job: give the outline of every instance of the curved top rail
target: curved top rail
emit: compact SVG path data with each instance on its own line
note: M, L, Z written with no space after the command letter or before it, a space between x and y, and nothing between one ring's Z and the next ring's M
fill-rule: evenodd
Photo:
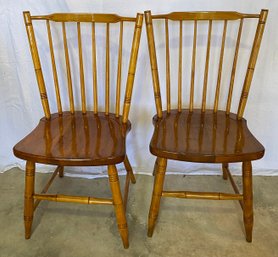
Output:
M33 20L48 20L56 22L88 22L109 23L116 23L122 21L129 21L133 22L137 21L135 17L125 17L114 14L108 14L88 13L52 13L54 14L35 16L31 16L32 21Z
M152 19L160 19L179 20L236 20L244 18L259 18L261 14L247 14L229 11L211 11L209 12L174 12L166 14L152 15Z

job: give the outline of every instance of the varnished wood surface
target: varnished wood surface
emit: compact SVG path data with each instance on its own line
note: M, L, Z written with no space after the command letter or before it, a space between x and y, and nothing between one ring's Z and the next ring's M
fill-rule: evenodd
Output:
M57 114L52 114L49 120L42 118L37 127L14 147L14 154L18 157L25 160L64 166L77 165L85 166L90 165L105 165L123 162L126 154L125 147L125 137L131 126L130 122L123 124L121 115L118 118L113 114L106 115L102 113L95 114L89 111L85 114L79 111L74 113L73 115L69 112L65 112L60 116Z
M259 18L259 14L247 14L231 11L214 11L206 12L202 11L204 12L174 12L166 14L162 14L154 15L151 17L154 19L167 19L175 21L180 20L231 20L235 20L243 18Z
M226 115L225 111L219 111L215 114L209 110L203 113L199 110L194 110L191 114L188 109L180 112L173 110L168 114L165 110L161 119L156 116L153 119L155 130L150 145L150 149L151 153L159 157L180 160L184 161L218 163L229 162L238 162L258 159L263 157L264 153L264 148L252 134L249 130L245 119L239 120L235 114Z
M110 23L114 23L122 21L129 21L133 22L137 19L134 17L126 17L120 16L116 14L111 14L91 13L53 13L53 14L37 16L31 16L32 20L49 20L57 22L95 22Z
M149 54L152 72L153 83L157 114L161 118L162 107L161 101L161 95L165 94L161 91L158 73L155 44L154 30L158 30L163 34L163 30L156 25L152 20L159 19L166 21L165 32L166 38L165 43L166 55L166 72L167 98L167 110L177 108L170 105L171 101L169 98L169 84L167 80L170 76L170 72L167 68L167 64L170 58L170 54L167 50L167 41L170 33L173 37L175 35L169 32L167 25L168 20L176 21L176 24L179 23L179 51L177 76L178 84L178 110L185 108L189 105L190 110L197 106L199 101L194 95L194 82L199 78L195 78L195 74L199 68L197 65L195 68L195 51L199 52L196 42L197 26L202 20L208 23L207 48L204 75L204 80L202 98L202 111L206 110L207 85L208 77L217 71L217 83L215 88L214 107L214 112L224 109L219 106L221 92L227 89L221 85L222 67L232 62L233 66L231 73L231 78L226 108L227 115L230 112L232 99L233 87L234 79L236 75L236 70L238 55L240 47L240 40L243 23L245 20L251 18L258 22L254 40L250 41L252 48L247 68L242 68L246 73L244 83L239 81L239 84L243 83L242 91L240 99L234 101L238 109L237 114L239 119L242 119L249 92L255 67L268 13L268 10L261 10L260 14L245 14L234 12L176 12L165 14L152 15L150 11L145 11L145 17L149 50ZM194 21L194 27L192 47L191 76L189 97L190 101L187 104L182 94L184 89L184 85L182 77L182 73L183 59L182 54L183 50L182 35L182 26L189 21ZM218 70L212 67L209 67L211 35L213 30L213 23L223 23L223 29L222 40L218 65ZM227 29L231 24L236 23L234 20L240 20L237 36L235 39L237 41L234 54L234 58L225 58L226 38L234 38L234 35Z

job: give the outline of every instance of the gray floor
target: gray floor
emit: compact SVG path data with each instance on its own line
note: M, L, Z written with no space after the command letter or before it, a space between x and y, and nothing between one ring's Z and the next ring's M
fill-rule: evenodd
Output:
M146 224L152 187L153 176L137 175L137 185L131 185L127 213L130 236L130 246L129 250L124 250L118 233L113 208L109 206L91 206L76 204L69 204L50 202L42 202L35 214L32 236L30 240L24 240L23 219L23 205L24 173L17 168L0 175L0 193L1 197L0 212L0 257L17 256L34 256L38 257L49 256L69 257L96 256L207 256L253 256L278 256L278 177L254 177L254 191L255 223L253 235L253 243L249 244L245 241L243 229L242 214L239 203L231 201L207 201L199 200L163 199L161 205L161 211L155 231L152 238L146 237ZM89 180L64 177L55 181L50 192L54 193L89 195L102 197L110 195L109 187L106 179ZM219 176L179 176L171 175L166 178L165 189L188 190L227 191L232 193L230 185ZM41 188L50 174L37 174L36 178L37 188ZM240 185L240 178L236 180Z

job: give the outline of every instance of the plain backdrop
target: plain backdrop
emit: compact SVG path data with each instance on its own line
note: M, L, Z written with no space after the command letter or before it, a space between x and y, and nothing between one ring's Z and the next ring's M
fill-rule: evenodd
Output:
M165 13L175 11L210 11L215 10L236 11L248 13L259 13L261 9L269 9L269 14L250 94L244 116L248 121L248 127L266 148L266 152L264 158L253 163L254 174L263 175L278 175L278 107L277 103L278 95L278 37L277 33L278 15L278 1L272 0L193 0L112 0L84 0L80 1L72 0L53 0L49 1L37 0L18 0L8 1L0 0L0 134L0 173L15 166L24 168L24 162L13 156L12 147L36 126L43 113L40 100L22 14L23 10L28 10L34 15L58 12L69 12L116 13L127 16L135 16L137 12L143 12L150 9L154 13ZM149 152L149 143L153 129L151 120L155 110L145 28L144 26L142 33L137 69L135 80L130 118L133 126L127 140L127 150L132 165L137 173L151 174L155 158ZM169 162L168 170L172 172L185 172L189 174L217 174L220 170L220 165L210 165L175 162ZM86 173L79 169L74 170L80 175L92 176L104 174L106 168L85 169ZM231 169L235 173L240 172L240 164L234 164ZM54 167L44 169L39 165L37 170L48 170Z

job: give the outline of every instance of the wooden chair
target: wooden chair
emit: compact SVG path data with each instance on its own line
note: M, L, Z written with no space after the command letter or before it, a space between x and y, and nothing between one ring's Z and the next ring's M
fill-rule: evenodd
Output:
M158 15L152 15L150 11L145 11L145 16L155 101L157 114L153 117L154 131L150 144L150 152L157 157L154 169L155 178L148 221L148 236L152 236L158 215L161 197L169 197L216 200L239 200L242 209L247 241L252 242L253 213L252 178L252 170L251 161L262 158L264 154L264 148L249 131L246 121L243 117L245 107L261 42L267 17L268 11L263 9L259 14L246 14L234 12L176 12ZM210 163L222 163L223 179L229 179L236 194L212 192L168 191L163 190L164 178L168 159L191 162ZM245 22L257 19L258 21L249 61L242 88L240 88L241 94L239 102L232 98L235 84L237 65L240 55L242 33ZM196 63L198 29L202 24L206 24L206 31L204 49L204 70L198 73L201 78L200 101L197 101L196 93L197 89L195 85L197 81L196 72L201 65ZM208 76L213 73L214 67L210 67L210 58L215 57L210 54L212 49L213 27L220 23L222 27L219 48L219 57L216 72L216 84L215 89L210 85ZM170 85L172 80L169 44L177 45L178 54L177 63L177 82L178 86L177 95L177 108L173 108L173 92ZM229 79L227 83L221 85L221 77L228 74L223 74L222 70L227 39L235 43L231 61L231 71L228 75ZM184 56L183 51L183 24L192 22L192 40L185 42L192 47L192 51L190 63L185 63L182 67ZM161 36L159 43L159 51L165 47L165 70L161 71L165 76L165 89L160 87L158 68L162 61L157 62L157 53L154 35ZM242 162L243 186L243 194L240 193L230 173L228 163ZM182 84L185 67L189 67L190 83L186 92L189 102L185 103L182 92L183 88ZM170 23L178 23L178 38L170 39ZM237 23L235 37L227 36L228 26ZM207 103L207 96L209 88L213 91L211 107ZM226 94L226 100L223 107L220 106L220 91ZM232 99L237 109L237 114L231 112ZM165 111L163 109L161 95L166 95ZM213 48L218 44L214 43Z
M26 160L24 217L25 227L25 238L30 239L33 213L41 200L46 200L60 202L69 202L87 204L99 204L114 205L119 231L125 248L129 247L127 222L125 212L130 179L134 184L136 181L126 153L126 137L132 125L128 119L129 113L143 19L143 14L137 14L137 17L123 17L113 14L90 14L58 13L42 16L31 16L29 12L24 12L24 18L32 56L42 104L45 116L41 119L37 127L14 147L14 154L19 158ZM112 199L78 196L47 194L47 190L57 174L62 178L64 166L98 166L107 164L109 180L112 194ZM116 57L117 75L115 89L115 107L112 108L110 102L112 95L110 83L110 58L111 54L110 37L112 26L118 26L119 37L113 31L113 39L117 38L118 45ZM40 194L34 192L35 163L57 165L55 172ZM103 45L105 56L105 74L104 78L105 90L99 91L97 72L97 62L102 59L97 57L98 37L96 26L103 26L106 37ZM52 87L50 82L45 83L40 58L41 54L51 59L50 70L52 69L56 96L57 110L51 111L51 106L48 100L47 90ZM41 53L37 44L35 34L43 31L35 31L33 24L36 19L46 23L45 33L48 43L48 49ZM122 61L124 56L129 56L129 65L127 69L127 76L124 101L122 107L122 116L121 111L122 72ZM124 199L121 194L117 169L115 165L123 162L127 172ZM123 43L125 39L124 29L130 22L135 24L130 53ZM59 60L53 38L53 26L58 26L60 36L62 44L58 44L64 53ZM66 86L60 84L62 74L60 77L56 63L62 60L64 64ZM89 47L83 42L82 31L82 25L88 26L91 43ZM79 59L73 60L69 41L76 38ZM86 81L85 57L91 59L92 81ZM63 87L67 87L69 106L69 110L64 107L61 94ZM79 70L79 77L80 81L74 88L73 69L73 63ZM105 92L105 109L104 113L100 111L100 92ZM81 112L78 108L75 91L79 92L81 100ZM69 36L67 30L69 25L74 26L75 36ZM92 99L88 99L85 93L92 90ZM91 49L91 54L84 53L86 47ZM88 102L93 103L90 108ZM130 37L133 33L128 33Z

